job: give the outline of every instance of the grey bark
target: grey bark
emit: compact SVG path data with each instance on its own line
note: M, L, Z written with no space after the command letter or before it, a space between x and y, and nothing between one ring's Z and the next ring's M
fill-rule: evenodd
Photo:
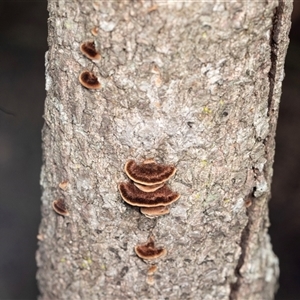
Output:
M119 1L49 0L49 50L46 56L46 97L43 136L44 163L41 176L42 194L42 219L39 231L39 248L37 252L38 271L37 275L42 299L272 299L277 286L278 261L272 250L268 233L268 208L274 151L274 140L289 31L292 1L229 2ZM125 204L120 198L117 188L118 182L127 180L123 170L124 163L132 157L138 161L152 156L159 162L176 164L178 171L170 183L171 188L181 194L181 198L171 206L171 214L155 219L148 219L135 208ZM146 282L147 264L136 256L133 249L135 245L146 241L151 232L158 243L168 250L167 256L157 262L158 270L154 275L155 283L151 286ZM84 70L92 70L99 78L103 88L94 91L83 88L78 81L78 74ZM81 54L78 47L85 40L94 40L102 56L100 63L93 63ZM69 208L70 216L64 217L57 215L51 207L52 200L63 198ZM95 38L90 32L96 25L100 33ZM66 179L69 183L65 191L58 184Z

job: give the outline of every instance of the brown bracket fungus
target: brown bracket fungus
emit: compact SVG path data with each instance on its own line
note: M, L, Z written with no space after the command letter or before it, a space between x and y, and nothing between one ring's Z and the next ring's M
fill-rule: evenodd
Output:
M88 71L83 71L79 76L79 80L82 85L88 89L97 89L101 88L101 84L99 83L98 79L92 72Z
M164 183L152 185L147 185L149 186L145 185L139 184L135 182L134 181L134 185L140 189L141 191L149 193L149 192L153 192L159 189L164 186Z
M253 203L251 198L249 198L251 197L247 198L244 202L246 208L249 208L252 204Z
M66 180L63 181L59 183L59 188L63 190L66 190L68 185L68 181Z
M97 36L99 32L99 29L96 25L95 27L91 29L91 33L95 36Z
M155 284L155 280L153 275L150 275L146 277L146 283L149 285L154 285Z
M144 161L142 164L138 164L133 160L129 160L125 165L124 169L128 177L137 183L148 186L160 184L165 182L176 173L176 169L174 166L170 165L157 164L153 159Z
M81 51L86 57L95 62L99 62L101 58L101 56L97 50L96 49L94 41L88 41L86 42L85 42L80 45L80 49Z
M162 215L169 214L170 211L169 206L159 206L155 207L142 207L140 208L140 212L146 216L146 217L150 218L154 218Z
M150 285L153 285L155 282L154 274L157 270L158 269L156 265L151 265L148 270L147 272L146 283Z
M135 246L135 251L137 255L138 256L143 259L148 260L156 259L157 258L161 258L165 256L167 252L167 250L163 248L156 248L154 244L154 239L151 235L150 237L146 243Z
M42 241L44 240L44 235L42 234L38 234L37 236L37 240Z
M158 270L158 269L157 265L151 265L148 270L147 273L147 275L151 276L152 275Z
M119 184L119 189L121 196L125 202L131 205L141 207L151 207L166 206L174 202L179 199L180 195L178 193L174 192L169 188L165 185L161 188L151 193L144 192L140 190L131 182L125 183L123 182Z
M65 216L69 216L69 211L68 213L67 207L64 200L62 199L57 199L59 200L54 200L52 203L52 207L55 212L60 215Z

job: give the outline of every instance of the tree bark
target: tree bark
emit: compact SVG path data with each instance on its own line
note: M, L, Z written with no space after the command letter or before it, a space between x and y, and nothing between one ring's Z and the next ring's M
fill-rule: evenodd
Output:
M274 141L292 6L290 1L229 2L159 1L119 1L49 0L49 50L46 56L46 97L43 136L44 163L41 176L42 194L42 219L39 231L39 248L37 252L38 271L37 275L42 299L272 299L276 290L279 271L277 259L272 250L268 233L268 208L274 151ZM137 208L125 204L118 192L117 183L128 179L122 170L127 159L142 160L153 156L158 162L176 164L177 172L169 186L182 197L172 205L170 214L156 219L149 219L142 215ZM154 235L157 244L165 247L168 252L165 258L157 261L158 270L154 275L154 285L147 283L147 264L134 254L134 246L147 240L150 234ZM82 70L94 71L103 87L98 90L85 89L77 79ZM99 63L92 62L79 51L80 43L93 39L102 56ZM70 215L65 217L56 214L51 207L53 200L61 198L66 202ZM69 181L64 190L58 186L62 181ZM91 30L95 27L99 29L98 35L92 35Z

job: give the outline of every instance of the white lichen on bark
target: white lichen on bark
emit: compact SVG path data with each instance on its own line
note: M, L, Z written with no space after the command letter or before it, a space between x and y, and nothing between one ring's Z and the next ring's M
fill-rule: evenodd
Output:
M39 269L38 276L42 299L229 299L272 299L278 274L278 261L272 251L267 231L268 224L267 207L270 191L273 144L268 142L274 135L277 113L270 109L270 104L274 103L270 89L275 90L278 104L286 48L291 4L277 1L250 2L138 1L78 1L49 0L49 49L46 59L46 85L45 124L43 132L44 162L41 179L43 189L41 235L37 257ZM170 183L171 188L181 194L180 200L171 207L170 214L154 220L147 219L136 209L124 204L117 191L117 183L124 180L123 166L129 158L140 160L153 156L160 162L176 164L178 171ZM146 283L147 266L134 253L134 246L147 240L150 233L154 233L157 243L168 249L168 255L160 261L154 286ZM78 76L84 69L91 70L98 76L103 88L96 91L84 89L78 81ZM103 59L96 64L88 60L79 50L80 43L94 39ZM51 208L52 200L63 196L69 208L70 216L65 218L56 215ZM283 22L276 23L282 43L277 45L280 64L271 59L276 16ZM65 191L58 188L58 183L68 179L68 187ZM99 26L99 33L95 38L90 31ZM246 209L245 202L250 196L253 205Z

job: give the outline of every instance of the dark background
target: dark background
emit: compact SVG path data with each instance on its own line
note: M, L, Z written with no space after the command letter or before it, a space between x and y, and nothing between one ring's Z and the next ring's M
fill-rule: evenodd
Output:
M47 49L47 1L0 1L0 110L0 155L0 299L36 299L38 294L35 278L36 269L35 256L37 245L36 237L40 220L40 199L41 193L39 183L40 170L42 162L41 143L41 135L43 107L45 97L44 82L44 56ZM274 250L280 260L280 288L276 296L276 300L300 300L300 79L300 2L296 1L293 16L293 24L290 36L291 40L286 62L286 76L284 82L276 140L277 144L272 189L273 198L270 202L271 236Z

